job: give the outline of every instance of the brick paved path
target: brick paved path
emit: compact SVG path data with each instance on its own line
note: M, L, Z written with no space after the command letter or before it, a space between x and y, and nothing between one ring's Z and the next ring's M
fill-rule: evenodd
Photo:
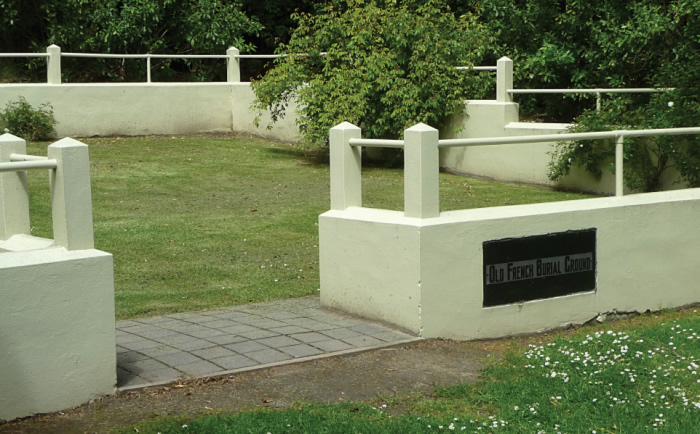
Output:
M318 296L223 308L213 310L123 321L117 322L117 356L118 388L124 390L166 383L180 379L213 376L290 363L412 342L419 338L385 326L321 309Z

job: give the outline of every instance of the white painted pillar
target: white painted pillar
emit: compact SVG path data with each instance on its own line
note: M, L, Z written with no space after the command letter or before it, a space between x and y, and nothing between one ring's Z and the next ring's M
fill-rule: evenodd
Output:
M88 146L71 138L65 138L54 143L48 147L48 158L57 160L57 168L52 173L51 180L51 197L54 241L56 246L64 247L68 250L94 249L90 172Z
M404 131L404 213L405 217L428 218L440 216L439 205L439 155L438 146L439 134L438 130L427 125L420 123Z
M0 240L6 240L15 234L30 234L30 223L27 175L26 171L0 172ZM20 154L26 154L26 142L22 139L10 134L2 134L0 138L0 162L10 162L10 158L13 153Z
M616 139L615 167L615 195L619 197L623 196L624 192L623 176L624 146L624 135L619 135Z
M361 138L361 132L360 128L348 122L344 122L330 129L330 170L331 210L343 210L352 206L362 207L361 175L361 146L349 146L349 139L354 138Z
M49 46L46 51L50 55L47 59L47 84L61 84L61 51L60 47L54 44Z
M227 50L227 82L231 83L234 82L240 82L240 59L236 57L240 54L240 50L234 47L229 47Z
M513 96L508 91L513 89L513 64L512 60L506 57L502 57L497 62L497 101L511 103L513 102Z

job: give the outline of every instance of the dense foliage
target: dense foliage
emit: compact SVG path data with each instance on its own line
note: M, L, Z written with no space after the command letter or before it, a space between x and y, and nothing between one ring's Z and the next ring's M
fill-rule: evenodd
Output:
M626 137L624 141L624 165L623 172L625 184L631 189L639 191L653 191L659 188L662 175L672 169L677 170L681 180L693 187L700 187L700 136L695 135L687 136L660 136ZM578 117L570 132L609 131L623 129L640 129L684 127L696 127L700 122L700 105L684 97L677 92L670 92L654 96L648 104L635 105L630 98L616 98L604 104L601 112L589 111ZM611 139L602 141L576 141L559 143L550 164L550 179L556 180L569 173L571 167L575 165L583 167L597 178L601 177L605 165L614 160L615 150L615 141ZM610 168L614 173L615 167L611 163Z
M4 0L0 5L0 39L3 51L18 52L44 52L48 44L57 44L66 52L101 53L224 54L228 46L235 46L244 51L254 48L244 39L249 35L254 35L261 30L261 24L248 18L237 0L107 0L96 2L85 0L35 0ZM64 59L64 78L69 81L85 81L106 79L143 81L145 77L144 60ZM185 77L189 79L209 80L224 77L226 69L219 61L217 69L206 63L189 61L184 64L175 64L169 59L152 66L155 79L166 79L180 71L186 71ZM44 59L31 61L30 66L43 65Z
M470 65L481 57L485 44L483 30L470 14L456 18L442 1L405 2L349 0L344 8L331 4L321 15L294 14L299 23L289 43L280 45L279 53L288 54L261 80L252 84L257 98L253 106L259 110L271 110L273 122L281 117L290 103L296 102L299 126L307 145L322 145L326 143L329 129L343 120L363 127L363 136L375 138L396 138L409 126L421 122L437 127L442 126L447 116L461 108L466 95L477 98L487 93L489 76L455 70L456 66Z
M696 127L700 125L700 3L693 0L678 0L666 2L648 0L639 2L601 3L600 8L589 3L568 2L571 9L565 10L564 17L589 17L585 23L591 37L556 45L559 51L566 48L573 56L571 62L559 61L560 65L571 65L551 76L560 81L550 84L554 87L649 87L672 88L677 90L666 94L608 97L600 112L589 110L574 119L574 132L626 129ZM676 169L681 180L694 187L700 186L700 139L696 136L668 136L664 137L626 138L624 152L624 176L626 185L633 190L650 191L658 189L662 175L670 169ZM568 173L572 165L582 166L596 177L600 177L604 167L614 154L614 143L610 141L596 142L585 141L559 145L552 162L550 178L555 180ZM522 65L534 73L539 69L538 80L546 81L551 68L536 55ZM561 22L572 24L571 18ZM583 12L590 8L593 12Z
M650 0L628 1L584 0L471 0L457 3L462 11L473 12L490 30L493 43L490 48L491 62L504 55L513 59L515 66L515 88L559 88L678 87L693 81L682 78L699 69L698 57L700 3L696 0ZM544 119L568 122L585 108L594 108L595 102L589 97L553 95L549 96L518 96L523 114L540 116ZM582 104L580 98L588 98Z

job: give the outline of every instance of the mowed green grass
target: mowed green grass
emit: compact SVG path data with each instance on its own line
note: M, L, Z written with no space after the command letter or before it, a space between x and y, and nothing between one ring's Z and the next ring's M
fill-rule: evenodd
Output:
M117 319L159 315L316 294L319 288L318 259L318 216L329 209L329 168L324 159L288 144L241 136L200 135L181 137L90 138L81 140L89 145L93 196L93 213L96 248L114 254ZM441 210L448 210L577 199L585 196L520 185L511 185L440 174ZM368 168L363 173L364 206L400 210L403 206L403 171L398 169ZM45 171L32 171L30 177L33 235L51 237L49 190ZM46 142L29 145L30 154L46 155Z

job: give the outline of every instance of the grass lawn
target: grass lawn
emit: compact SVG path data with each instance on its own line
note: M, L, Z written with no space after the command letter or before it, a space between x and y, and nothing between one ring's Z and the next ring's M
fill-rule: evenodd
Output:
M251 138L203 135L179 137L89 138L83 140L90 148L94 222L96 248L114 254L117 320L316 294L319 288L317 217L329 209L329 169L326 163L288 144ZM441 174L441 209L446 210L577 199L585 196L519 185L510 185ZM403 206L403 182L401 169L367 168L363 174L364 206L400 210ZM51 237L48 183L45 171L32 171L30 175L33 235ZM29 145L29 154L46 155L46 142Z
M686 433L697 432L700 425L700 319L696 309L685 309L582 328L576 331L560 331L524 349L521 341L536 341L533 337L516 339L504 360L495 363L484 371L482 379L479 383L436 388L432 395L395 396L362 403L346 403L335 405L318 405L300 402L286 410L263 409L232 414L212 415L191 420L185 417L156 419L119 432L166 433L429 433L465 432L474 433L633 433L655 432Z

